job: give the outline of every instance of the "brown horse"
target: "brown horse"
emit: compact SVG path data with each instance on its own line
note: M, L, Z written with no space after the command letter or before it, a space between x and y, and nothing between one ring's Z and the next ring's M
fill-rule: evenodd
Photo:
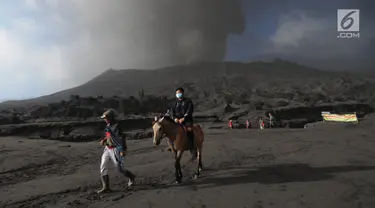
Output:
M153 141L154 145L159 145L164 135L169 139L168 143L175 158L175 169L176 183L181 183L183 175L181 169L180 161L184 151L190 149L188 137L187 138L185 127L180 124L174 122L168 117L160 117L162 118L155 117L153 124L153 130L154 134ZM193 148L196 148L197 152L197 159L196 157L197 165L197 170L194 175L194 178L199 178L200 173L203 169L202 162L202 147L204 139L204 135L202 130L199 125L195 124L193 127L194 137L194 144Z

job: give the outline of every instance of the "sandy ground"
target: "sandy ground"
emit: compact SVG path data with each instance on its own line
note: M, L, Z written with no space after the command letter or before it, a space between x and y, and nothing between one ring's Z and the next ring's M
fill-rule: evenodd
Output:
M130 170L137 174L137 186L132 190L125 190L127 180L112 168L110 172L113 193L98 195L94 191L100 187L99 174L99 161L102 149L97 142L83 143L66 143L44 140L27 140L23 138L7 137L0 138L0 207L99 207L143 207L213 207L248 208L285 207L289 208L311 207L332 208L375 207L375 148L374 131L369 128L352 128L280 130L206 130L206 139L204 144L203 163L205 170L199 180L191 180L190 177L195 168L195 164L188 161L190 154L186 154L183 161L184 181L181 185L174 185L173 162L171 153L164 150L165 144L155 148L150 140L129 141L129 153L126 159L126 164Z

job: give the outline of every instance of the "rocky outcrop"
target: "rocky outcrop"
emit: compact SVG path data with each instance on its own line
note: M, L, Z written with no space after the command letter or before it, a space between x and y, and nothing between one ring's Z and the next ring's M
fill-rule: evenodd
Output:
M23 122L22 118L20 116L16 115L0 115L0 125L15 124L19 124Z
M102 119L82 119L84 120L70 121L50 121L19 124L0 125L0 136L22 136L27 137L30 139L47 139L71 142L83 142L99 140L103 135L103 131L106 124ZM142 139L151 138L153 133L152 130L152 126L153 116L146 117L144 116L131 116L119 119L119 122L127 139ZM194 120L198 123L207 122L214 122L218 121L217 116L200 114L196 116Z
M27 137L31 139L48 139L66 141L71 141L78 142L98 140L103 134L103 130L106 124L101 120L93 120L91 121L76 121L58 122L36 123L31 123L16 125L4 125L0 126L0 136L23 136ZM151 118L142 117L144 118L132 119L128 119L120 120L119 122L124 132L130 132L136 129L150 129L152 121ZM131 134L126 134L130 139L139 138L144 138L151 135L149 133L144 133L144 136L139 134L135 135ZM146 130L142 130L143 132Z
M153 112L165 112L167 108L170 101L164 97L160 97L146 96L139 100L133 97L126 99L117 97L107 98L99 97L95 98L91 97L86 98L82 98L78 96L71 96L71 99L66 101L64 100L58 103L54 103L42 106L35 107L29 110L27 115L30 119L47 118L81 118L85 119L93 117L97 117L106 109L110 108L115 109L118 113L122 115L135 114L145 114Z

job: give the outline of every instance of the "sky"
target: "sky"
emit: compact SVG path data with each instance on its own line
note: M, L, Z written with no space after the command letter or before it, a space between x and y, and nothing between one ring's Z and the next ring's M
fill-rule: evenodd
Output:
M375 69L375 63L371 55L375 52L375 5L372 0L261 0L155 0L0 0L0 100L11 99L24 99L48 94L83 84L110 68L119 69L154 69L159 67L203 61L249 61L282 58L302 63L307 65L330 70L354 70ZM337 39L337 9L360 9L360 39Z

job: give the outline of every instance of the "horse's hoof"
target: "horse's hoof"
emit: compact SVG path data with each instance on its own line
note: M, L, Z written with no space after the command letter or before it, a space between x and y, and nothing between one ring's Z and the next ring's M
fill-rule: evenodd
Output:
M199 179L197 178L200 177L196 174L193 176L193 180Z
M175 181L175 183L179 185L180 183L181 185L181 181Z

